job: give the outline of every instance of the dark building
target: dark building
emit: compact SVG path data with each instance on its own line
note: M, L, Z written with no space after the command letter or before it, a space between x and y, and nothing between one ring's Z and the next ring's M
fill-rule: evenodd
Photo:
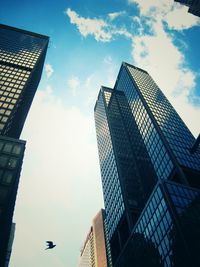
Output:
M175 0L173 1L178 2L189 7L188 12L192 14L200 17L200 0Z
M10 249L9 239L12 233L12 220L17 192L25 147L25 141L19 140L20 135L27 115L40 80L49 38L45 36L23 30L0 24L0 267L8 266L8 252Z
M45 57L49 38L46 36L7 26L0 24L0 98L0 135L8 136L15 138L19 138L28 112L41 77Z
M110 242L113 262L115 263L125 245L146 203L156 184L167 180L194 187L200 188L200 150L198 147L193 154L191 150L195 143L194 137L161 91L147 72L143 70L123 62L114 89L103 87L101 89L95 107L95 120L99 153L105 208L107 218L108 230L108 235Z
M196 189L179 184L167 181L162 181L157 184L131 234L128 241L115 266L120 267L124 266L127 267L144 267L148 266L155 267L169 267L173 266L178 267L187 267L189 266L198 267L200 263L199 255L200 237L200 191Z

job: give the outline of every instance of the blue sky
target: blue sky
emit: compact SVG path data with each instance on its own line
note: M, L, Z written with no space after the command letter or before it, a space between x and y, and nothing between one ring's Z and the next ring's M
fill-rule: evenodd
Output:
M199 45L200 41L200 19L188 13L186 7L176 4L171 0L63 0L56 1L37 0L22 1L2 0L0 12L1 23L50 36L50 42L41 81L22 134L22 139L28 140L15 212L16 232L10 267L46 267L73 267L78 266L79 251L90 227L92 219L103 205L93 113L94 105L101 85L113 87L122 61L125 61L147 70L171 102L196 137L200 131L199 121L200 113L200 65L199 61L200 55ZM58 245L53 251L45 251L45 240L53 239Z

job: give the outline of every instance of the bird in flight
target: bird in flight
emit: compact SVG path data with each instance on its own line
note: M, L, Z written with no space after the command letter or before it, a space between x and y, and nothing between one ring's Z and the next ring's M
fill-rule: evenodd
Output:
M52 243L54 242L50 241L46 241L48 248L47 246L46 250L49 249L53 249L56 245Z

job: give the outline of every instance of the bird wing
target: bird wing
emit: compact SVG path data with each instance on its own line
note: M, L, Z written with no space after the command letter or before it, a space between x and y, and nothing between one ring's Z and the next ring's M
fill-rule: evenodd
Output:
M46 241L47 244L48 242L48 246L52 246L53 244L53 242L51 241Z

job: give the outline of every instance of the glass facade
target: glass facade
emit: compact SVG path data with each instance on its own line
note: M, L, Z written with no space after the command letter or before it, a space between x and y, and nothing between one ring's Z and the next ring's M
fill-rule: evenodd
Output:
M152 194L134 228L131 236L126 245L127 246L116 265L117 267L122 266L133 266L145 266L160 267L158 266L170 267L174 266L179 267L193 266L195 267L199 266L200 262L198 254L198 249L200 245L200 234L199 230L200 216L200 191L195 189L171 182L162 182L157 185Z
M107 118L106 109L106 101L104 95L103 89L99 95L99 96L95 111L95 120L97 132L97 140L99 149L100 163L102 182L104 197L105 208L106 212L108 229L108 233L109 239L111 238L123 214L125 209L123 197L120 184L118 171L114 153L112 141ZM111 93L110 89L107 89L108 92ZM110 94L105 93L106 97Z
M26 116L31 104L33 97L38 85L40 78L48 43L48 37L13 28L5 25L0 25L0 134L18 138L21 132Z
M26 142L18 140L20 136L27 115L41 77L43 66L48 44L49 37L31 32L0 24L0 266L4 266L9 264L9 259L7 251L10 250L9 245L9 239L11 232L12 220L17 192L22 162Z
M121 68L115 87L115 90L119 90L124 92L126 96L139 130L142 136L153 165L158 177L161 179L168 179L175 168L179 165L182 169L193 170L196 172L200 172L200 148L193 154L189 153L195 141L195 139L180 117L164 95L147 72L126 63L124 63Z
M25 142L20 140L0 136L0 264L3 257L3 252L7 250L7 244L9 240L10 233L10 229L12 225L12 219L14 208L19 179L25 147Z
M189 130L161 91L147 72L143 70L126 63L123 63L119 72L117 80L113 90L102 86L95 107L95 120L98 146L102 181L106 215L107 215L108 235L111 247L112 258L114 265L123 249L146 203L156 184L168 181L173 181L182 184L200 188L200 148L191 153L191 149L195 143L195 139ZM164 255L157 261L155 266L162 266L161 263L165 266L174 266L172 265L167 265L171 258L171 254L170 245L167 240L169 232L175 230L173 221L178 215L172 215L167 207L166 198L161 198L159 188L157 187L158 192L155 192L155 197L158 201L156 205L153 201L148 209L149 215L152 210L151 206L156 209L155 218L163 218L163 222L158 226L158 230L153 238L147 245L152 247L152 253L165 255L165 263L163 260ZM146 236L152 229L152 222L154 218L145 223L142 221L144 232L136 231L137 239L144 243ZM155 242L162 244L155 248ZM162 227L168 227L165 233ZM159 235L163 235L161 240ZM168 224L163 226L164 223Z
M151 191L157 180L153 167L141 135L138 130L126 98L123 92L113 90L102 86L95 109L95 118L101 170L102 181L104 196L105 207L107 218L108 232L108 236L111 243L111 250L115 255L122 248L128 237L129 233L137 219Z

